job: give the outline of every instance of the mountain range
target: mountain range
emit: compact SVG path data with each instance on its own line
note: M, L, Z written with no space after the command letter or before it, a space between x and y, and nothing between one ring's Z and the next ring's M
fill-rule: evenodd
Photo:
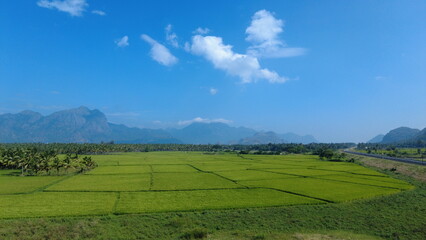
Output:
M0 115L0 142L5 143L39 142L46 143L58 142L63 143L96 143L113 141L117 143L166 143L189 144L256 144L279 143L305 143L318 142L312 135L300 136L293 133L279 134L272 132L261 132L245 127L233 127L226 124L217 122L213 123L193 123L181 129L155 129L128 127L124 125L111 123L107 119L104 113L96 109L91 110L86 107L81 107L77 108L60 111L44 116L39 113L32 111L25 111L15 114L4 114Z
M400 127L390 131L386 134L385 135L381 134L368 141L368 143L380 143L385 144L398 143L411 142L422 141L426 141L426 128L422 130L406 127Z

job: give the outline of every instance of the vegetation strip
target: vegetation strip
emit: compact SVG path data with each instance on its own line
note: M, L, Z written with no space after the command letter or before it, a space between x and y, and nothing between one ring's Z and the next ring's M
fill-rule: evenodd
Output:
M399 158L386 156L375 154L371 154L359 152L350 151L344 150L345 153L355 154L356 155L360 155L364 156L377 158L389 160L402 162L406 163L422 165L426 165L426 163L425 161L413 160L415 159Z

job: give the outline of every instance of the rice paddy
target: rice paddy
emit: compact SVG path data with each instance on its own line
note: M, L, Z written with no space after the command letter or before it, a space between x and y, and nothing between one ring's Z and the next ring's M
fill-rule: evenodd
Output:
M405 182L352 163L322 161L311 155L285 155L281 156L221 154L212 155L199 152L151 152L147 153L126 153L92 156L99 166L91 171L76 175L23 177L19 176L19 171L0 170L0 218L6 218L95 215L204 210L209 209L224 209L315 204L326 204L349 201L396 193L414 187Z

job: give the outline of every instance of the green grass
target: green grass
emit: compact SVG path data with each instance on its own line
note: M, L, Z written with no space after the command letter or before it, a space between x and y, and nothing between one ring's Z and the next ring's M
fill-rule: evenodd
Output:
M39 192L33 194L5 195L0 197L1 214L1 218L34 217L63 216L92 215L99 215L111 213L113 209L116 198L116 194L112 193L57 193Z
M133 174L150 173L151 169L149 165L143 165L141 166L100 166L91 171L90 171L85 174Z
M174 172L196 172L198 171L194 168L190 166L186 165L152 165L153 172L162 173L166 172L165 173L169 172L173 173Z
M393 188L404 190L412 189L414 187L413 186L403 181L395 179L382 177L379 180L377 177L369 176L363 177L359 177L359 175L349 174L343 174L341 175L320 176L319 178L331 180L341 181L355 183L384 187L388 187Z
M262 171L250 170L246 170L244 171L230 171L216 172L217 174L233 180L235 181L248 180L261 180L270 179L289 178L294 177L296 176L286 175L275 173Z
M94 191L92 192L101 191L133 191L148 190L150 187L150 178L151 178L149 174L130 174L124 175L80 175L73 177L54 185L47 188L46 191Z
M233 162L212 162L210 163L197 163L191 164L195 167L203 171L226 171L241 170L245 170L250 167L252 166L248 164L235 163Z
M315 169L306 169L308 168L303 169L297 168L299 169L268 169L267 171L278 173L281 173L287 175L309 176L313 176L330 175L337 174L337 172L335 171L331 171Z
M152 190L183 190L206 189L234 188L242 187L237 184L233 182L210 173L201 173L154 173L153 176L154 177Z
M167 192L131 193L122 193L117 210L118 213L136 213L166 211L182 211L195 210L218 209L236 208L247 207L256 207L303 204L314 204L323 203L322 201L268 189L228 189L226 190L211 190L189 191Z
M332 171L343 172L347 172L359 174L370 175L382 176L386 176L385 174L369 169L366 168L355 164L345 163L346 164L332 165L328 165L318 166L314 168L316 169Z
M35 191L41 188L57 181L65 177L51 176L24 176L26 177L20 176L0 176L0 194L7 194L26 193Z
M253 187L263 187L272 188L312 197L323 199L334 202L338 202L371 197L381 195L396 193L401 190L396 189L392 189L373 186L361 185L353 183L341 182L315 178L301 178L276 179L268 180L244 181L239 182L242 184Z

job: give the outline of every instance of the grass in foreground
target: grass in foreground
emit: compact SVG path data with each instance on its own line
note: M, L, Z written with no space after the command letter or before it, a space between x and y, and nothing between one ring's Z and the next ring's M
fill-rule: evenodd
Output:
M174 212L109 216L44 218L0 220L0 239L7 239L151 239L184 239L194 233L199 233L207 239L349 239L397 239L422 240L426 238L426 201L426 185L418 182L412 182L416 185L416 189L403 192L396 194L365 200L335 204L293 206L270 208L260 208L225 210L211 210L188 212Z

